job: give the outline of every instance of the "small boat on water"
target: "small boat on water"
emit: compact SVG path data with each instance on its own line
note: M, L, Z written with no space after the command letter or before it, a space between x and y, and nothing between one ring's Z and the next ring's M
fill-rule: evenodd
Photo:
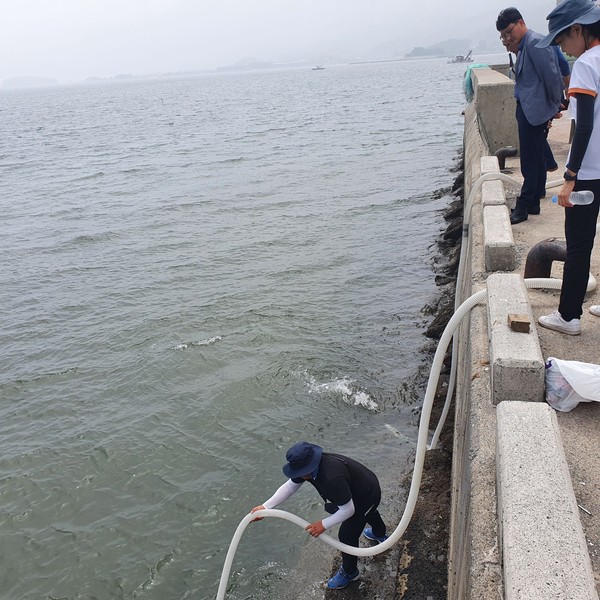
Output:
M469 63L473 61L472 57L471 59L472 50L471 50L466 54L468 55L457 55L453 57L448 59L447 63L449 64L456 63Z
M320 65L316 65L316 66L311 69L314 70L324 70L325 68L325 67Z

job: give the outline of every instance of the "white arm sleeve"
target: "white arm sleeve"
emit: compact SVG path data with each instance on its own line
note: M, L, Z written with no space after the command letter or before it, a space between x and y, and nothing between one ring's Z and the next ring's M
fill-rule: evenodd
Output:
M355 508L352 498L348 503L347 503L338 507L338 510L332 515L322 520L323 526L327 529L333 526L346 520L355 514Z
M302 485L302 483L295 483L289 478L285 483L281 485L269 499L261 504L267 509L274 508L292 496Z

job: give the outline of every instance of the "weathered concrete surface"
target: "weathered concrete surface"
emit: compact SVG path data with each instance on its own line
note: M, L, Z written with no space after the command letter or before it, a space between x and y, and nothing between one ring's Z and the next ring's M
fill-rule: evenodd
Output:
M506 198L503 183L498 180L494 181L484 181L482 188L482 202L483 206L491 206L495 205L506 206Z
M499 180L483 181L481 192L481 203L483 207L483 227L485 264L487 271L512 271L516 266L516 250L510 224L510 215L507 208L503 182ZM481 175L500 172L498 159L494 156L482 156L480 160L481 170Z
M496 206L484 205L483 210L483 224L484 246L485 265L487 270L491 272L498 271L512 271L516 266L516 250L510 224L510 218L508 208L503 204ZM485 182L482 191L484 198L487 192L485 188Z
M495 409L490 400L490 363L486 305L477 305L456 332L462 342L454 359L461 366L457 373L453 451L451 520L449 545L448 598L459 600L480 599L499 600L503 597L502 578L496 510L495 452L496 441ZM465 164L465 197L469 192L481 173L481 157L489 153L479 133L477 114L474 102L465 108L465 131L464 142ZM463 299L485 287L485 274L482 227L474 225L468 237L462 240L467 245L466 252L465 276L462 288L457 291ZM481 223L482 213L480 202L475 201L470 219L473 224Z
M545 366L539 343L535 324L529 303L527 292L522 277L518 274L490 274L487 280L488 299L487 304L491 362L491 402L496 405L503 401L521 400L526 401L542 401L544 397L544 376ZM528 334L512 331L508 324L509 314L527 314L532 325Z
M518 137L516 123L514 117L515 110L514 95L514 84L510 79L491 69L472 69L472 75L475 92L474 102L477 106L477 110L482 136L489 149L489 154L494 154L498 149L508 146L518 147Z
M497 466L500 527L503 553L505 600L598 600L592 570L558 426L555 412L545 403L517 402L502 402L497 408Z
M600 593L600 403L581 404L569 413L556 413L577 503L587 511L579 509L579 515L587 541L597 589ZM586 294L581 322L582 332L580 336L567 336L538 327L538 334L543 356L600 364L600 318L588 314L588 307L593 304L600 304L600 288ZM531 216L527 221L512 227L520 258L518 272L523 275L527 253L531 247L543 240L554 237L564 239L564 210L550 201L551 196L557 192L558 188L551 189L547 184L547 196L542 201L542 210L540 216ZM567 116L555 122L549 137L559 168L555 175L549 174L549 180L560 181L563 170L569 146L571 123ZM529 296L535 318L557 310L560 291L529 290ZM600 248L597 242L592 255L591 273L600 280ZM562 262L554 261L551 276L562 278ZM507 160L507 165L515 174L519 173L518 159Z
M500 536L497 506L496 467L496 410L491 401L490 361L486 308L479 306L471 312L469 323L460 328L461 344L456 358L461 366L457 387L454 443L448 597L459 600L501 598L505 595L502 564L498 543ZM597 586L600 590L600 452L600 405L593 403L580 406L570 413L557 413L557 418L577 503L580 507L578 517L583 526ZM537 327L542 355L595 363L600 363L600 320L583 312L581 337L567 336ZM517 266L514 272L522 275L528 250L535 244L550 237L563 237L564 211L548 200L542 200L542 215L529 217L528 221L511 227L516 247ZM481 207L477 202L472 211L472 229L468 238L467 271L462 292L463 298L482 288L489 274L485 266ZM490 153L474 130L479 122L471 104L465 111L465 194L481 172L480 156ZM550 142L562 173L567 152L570 123L565 119L556 122L550 133ZM534 318L552 312L558 305L559 291L528 290ZM520 178L518 158L507 158L505 172ZM600 304L600 290L587 295L584 310L591 304ZM592 254L592 271L597 277L600 272L599 250ZM561 277L562 264L554 262L552 275ZM509 200L514 201L515 192L508 191Z

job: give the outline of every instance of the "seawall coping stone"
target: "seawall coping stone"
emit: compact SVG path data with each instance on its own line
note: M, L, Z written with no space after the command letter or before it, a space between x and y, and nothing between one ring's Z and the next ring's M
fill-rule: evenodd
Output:
M511 271L516 268L517 256L510 220L510 216L506 204L506 198L503 183L499 180L485 181L482 186L481 199L483 210L483 234L485 267L488 272L501 271ZM480 165L482 175L489 173L500 173L497 156L481 156Z
M544 400L544 375L545 365L526 288L522 278L519 274L493 273L487 279L488 303L488 330L490 342L491 382L491 395L494 406L505 400L538 401ZM508 317L510 313L528 315L532 324L531 331L527 333L513 332L508 325Z
M494 172L496 173L500 172L499 164L497 156L492 155L488 155L486 156L482 156L480 160L481 172L482 175L488 173Z
M474 101L476 107L480 132L491 154L504 147L509 146L518 147L518 136L515 116L514 82L500 73L489 68L475 68L471 72L475 92Z
M492 205L483 207L483 227L485 262L485 267L488 272L501 271L513 271L516 267L516 248L514 242L508 209L505 205Z
M504 599L510 600L598 600L591 563L565 456L556 415L548 404L515 401L500 403L497 408L497 481L501 544L503 556Z
M499 180L492 181L485 181L482 185L482 206L499 205L507 206L507 202L503 182Z

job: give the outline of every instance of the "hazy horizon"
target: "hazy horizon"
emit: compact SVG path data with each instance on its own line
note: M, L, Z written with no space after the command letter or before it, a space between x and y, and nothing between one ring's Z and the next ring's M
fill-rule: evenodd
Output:
M325 4L310 0L298 4L279 0L255 0L251 4L235 0L194 2L190 0L88 0L84 3L70 0L51 3L46 0L26 0L5 7L0 26L0 82L17 77L45 77L63 82L79 81L92 77L113 77L120 74L142 75L156 73L211 70L248 58L270 62L381 59L394 52L402 55L416 46L427 46L444 39L470 39L475 46L482 40L496 42L497 34L494 25L498 12L510 4L494 0L484 7L476 2L460 0L451 3L434 0L418 5L381 0L375 6L354 0L330 0ZM517 4L529 27L541 32L546 31L545 15L556 5L553 1L528 0Z

